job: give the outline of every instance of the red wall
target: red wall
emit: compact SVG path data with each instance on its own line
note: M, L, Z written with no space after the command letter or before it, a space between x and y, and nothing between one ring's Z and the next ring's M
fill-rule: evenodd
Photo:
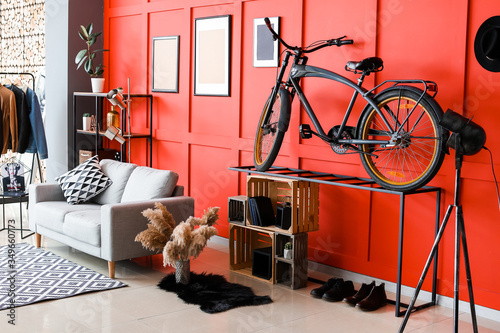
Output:
M188 194L195 198L197 216L210 206L221 206L221 218L218 229L221 236L228 237L227 197L245 193L245 177L227 168L231 166L252 164L252 150L257 121L276 74L276 68L254 68L252 62L253 18L280 16L282 36L292 44L309 44L313 41L347 35L356 42L352 46L325 49L312 55L309 63L343 73L344 62L375 55L384 59L385 71L369 77L366 87L390 78L421 78L436 81L439 86L438 101L444 109L450 108L469 117L485 128L488 135L487 145L493 152L496 170L499 174L500 138L493 136L500 121L500 74L487 72L475 60L472 46L476 32L482 22L500 11L500 2L493 0L404 1L400 0L354 0L347 2L315 0L193 0L189 1L157 0L105 0L104 37L105 41L108 87L126 86L126 78L130 76L133 93L151 93L152 37L180 35L180 72L179 93L154 93L154 167L177 171ZM395 196L321 185L320 190L320 230L309 234L309 259L333 266L392 281L396 280L399 199ZM500 225L498 205L488 154L484 151L464 159L462 196L475 294L477 304L500 310L499 264ZM194 18L232 14L231 97L193 96ZM358 176L367 176L357 155L339 156L317 139L301 141L297 129L304 116L295 103L290 128L276 164ZM415 287L433 242L435 195L425 194L407 199L403 283ZM323 123L338 124L348 101L349 91L315 78L304 83L304 89ZM439 268L439 294L453 296L454 222L452 218L441 242ZM448 155L442 168L431 184L443 188L442 213L453 200L455 174L453 157ZM132 161L144 165L146 147L142 141L132 144ZM133 128L139 129L149 125L139 111L144 105L134 102ZM462 298L467 300L467 290L463 272L461 290ZM361 103L356 109L356 116L362 107ZM429 290L428 280L423 288Z

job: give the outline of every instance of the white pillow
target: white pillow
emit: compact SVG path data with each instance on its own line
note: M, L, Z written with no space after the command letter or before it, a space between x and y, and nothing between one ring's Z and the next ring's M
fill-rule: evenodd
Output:
M171 196L178 180L178 174L169 170L160 170L147 167L140 167L135 168L130 176L121 199L121 202L126 202L144 200L148 200L158 198L163 198Z
M83 203L102 192L112 184L112 182L102 171L99 162L98 156L96 155L81 164L75 168L58 177L55 179L59 184L68 203L73 204Z

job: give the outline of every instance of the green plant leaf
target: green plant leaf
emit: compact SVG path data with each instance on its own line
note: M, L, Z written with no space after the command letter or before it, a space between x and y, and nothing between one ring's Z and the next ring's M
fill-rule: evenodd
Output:
M85 63L84 68L84 69L87 73L92 74L92 59L89 58Z
M78 70L85 62L87 58L87 56L85 55L78 64L77 69Z
M81 60L85 57L87 50L85 49L81 49L83 50L79 51L75 58L75 63L77 64L81 62Z
M87 26L86 30L90 36L91 32L92 34L93 27L93 23L91 23Z
M82 25L80 25L79 32L80 37L84 40L88 40L89 36L87 31L85 27Z
M100 52L110 51L107 49L99 49L97 50L92 51L95 53Z

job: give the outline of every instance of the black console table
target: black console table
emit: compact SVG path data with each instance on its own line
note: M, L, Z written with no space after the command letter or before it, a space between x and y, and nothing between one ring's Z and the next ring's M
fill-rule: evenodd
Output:
M395 305L395 314L397 318L406 314L406 310L401 310L401 307L408 308L408 304L401 302L401 289L403 253L403 241L405 202L406 196L434 192L436 195L436 205L435 236L439 230L440 212L441 188L426 186L412 192L404 192L389 190L381 187L371 179L304 170L281 167L272 167L268 170L264 172L257 171L253 166L240 166L236 167L230 167L229 170L253 174L278 177L319 183L329 185L376 192L380 192L399 196L400 202L399 221L398 260L397 275L396 300L389 300L390 303ZM438 252L436 251L434 258L432 289L432 297L431 301L414 307L412 311L417 311L432 306L436 304L436 299ZM313 279L309 279L315 282L324 282Z

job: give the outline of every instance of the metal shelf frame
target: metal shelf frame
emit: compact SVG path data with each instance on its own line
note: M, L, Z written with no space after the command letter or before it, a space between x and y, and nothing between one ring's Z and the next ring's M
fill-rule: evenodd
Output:
M104 101L107 97L107 93L73 92L73 149L75 156L73 162L74 167L78 164L77 139L77 134L88 135L95 136L95 151L97 155L99 147L102 147L102 142L105 130L102 125L103 123L103 105ZM130 94L130 98L147 98L149 101L149 110L148 114L149 128L149 133L128 133L124 131L127 128L126 109L121 110L121 120L123 132L122 135L126 140L143 138L147 140L148 144L149 152L146 163L150 162L148 166L152 167L152 149L153 127L153 96L149 94ZM96 131L84 131L76 128L77 102L77 97L95 97L95 115L98 126L96 126ZM122 162L126 151L126 145L125 143L121 145L120 153Z
M328 185L391 194L399 197L399 229L397 271L396 300L389 300L389 303L395 305L395 317L404 316L409 305L401 301L401 287L402 275L403 253L403 245L405 210L405 202L407 196L416 195L424 193L436 193L435 234L437 236L440 225L441 188L437 187L426 186L411 192L403 192L385 189L380 186L371 179L320 172L289 168L285 167L272 167L268 170L264 172L258 171L252 166L240 166L236 167L229 167L229 170L259 175L285 178L313 182ZM432 292L431 301L414 307L412 312L427 308L436 304L437 286L438 251L435 252L433 263ZM324 282L310 278L311 281L322 283ZM401 310L402 306L406 310Z

